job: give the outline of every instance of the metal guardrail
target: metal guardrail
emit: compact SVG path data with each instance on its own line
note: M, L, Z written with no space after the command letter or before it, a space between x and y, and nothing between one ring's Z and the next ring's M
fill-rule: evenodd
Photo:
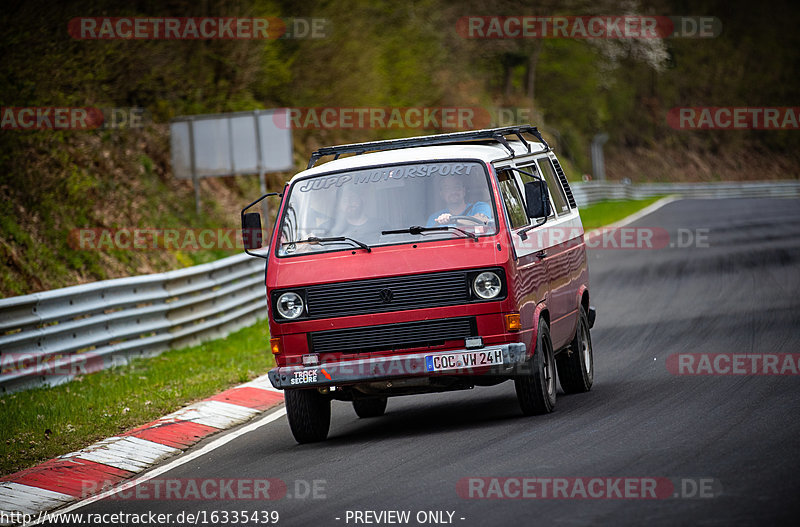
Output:
M65 382L80 374L126 363L130 358L155 355L167 349L195 344L208 339L221 337L266 316L264 261L241 254L206 264L164 273L109 280L0 300L0 391L9 392Z
M800 181L744 182L679 183L651 183L629 184L596 181L598 182L571 183L570 187L579 206L583 206L606 200L640 199L660 195L675 194L685 198L748 198L767 197L800 198Z

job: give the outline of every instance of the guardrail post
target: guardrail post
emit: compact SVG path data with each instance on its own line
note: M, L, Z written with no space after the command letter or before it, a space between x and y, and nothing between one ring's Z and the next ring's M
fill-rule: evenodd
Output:
M608 140L609 138L608 134L604 133L599 133L594 136L591 146L592 168L594 179L600 181L605 181L603 146Z

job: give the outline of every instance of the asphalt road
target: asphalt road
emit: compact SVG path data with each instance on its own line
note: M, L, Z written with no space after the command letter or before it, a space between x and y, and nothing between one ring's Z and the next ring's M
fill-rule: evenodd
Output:
M159 478L278 478L287 483L290 498L268 501L103 500L75 510L82 513L212 511L275 510L280 513L279 525L366 525L347 520L347 511L411 511L409 525L417 525L418 511L451 511L454 525L685 525L797 524L800 508L800 376L677 376L667 371L666 357L679 353L800 353L800 200L686 200L673 202L636 222L634 226L666 228L673 243L701 235L700 244L651 250L592 250L590 254L591 292L599 316L594 329L595 383L590 393L567 396L560 392L554 414L526 419L519 412L512 383L462 392L391 399L384 418L358 419L349 404L335 402L329 441L301 447L294 442L284 417L165 474ZM624 477L671 478L679 495L655 499L465 499L456 492L461 478L492 477ZM318 479L318 499L299 499L297 488ZM707 497L689 497L700 480L708 480Z

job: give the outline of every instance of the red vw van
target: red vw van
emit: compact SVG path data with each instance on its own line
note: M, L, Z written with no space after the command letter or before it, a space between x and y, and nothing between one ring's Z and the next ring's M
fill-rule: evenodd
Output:
M283 190L276 224L267 247L262 247L260 214L245 211L268 196L264 196L241 211L247 253L267 259L266 282L271 348L278 366L268 373L273 386L284 390L289 423L295 439L301 443L324 440L329 432L331 400L351 401L358 416L365 418L384 414L388 397L490 386L512 379L523 414L551 413L556 403L556 371L564 393L587 392L593 383L593 359L590 332L596 314L590 304L587 258L579 212L558 159L535 127L523 126L427 136L323 148L313 153L307 170L295 175ZM316 162L329 155L335 159L317 166Z

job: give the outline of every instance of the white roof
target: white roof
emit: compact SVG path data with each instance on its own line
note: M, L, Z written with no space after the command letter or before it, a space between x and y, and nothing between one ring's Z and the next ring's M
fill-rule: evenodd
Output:
M316 165L310 169L299 172L290 180L291 184L298 178L338 171L357 169L373 166L400 163L447 160L456 159L477 159L488 163L509 157L509 152L505 147L498 143L489 145L483 144L458 144L416 147L381 151L345 157ZM518 156L528 153L527 149L520 141L509 141L510 145ZM529 142L532 154L544 151L544 145L537 142Z

